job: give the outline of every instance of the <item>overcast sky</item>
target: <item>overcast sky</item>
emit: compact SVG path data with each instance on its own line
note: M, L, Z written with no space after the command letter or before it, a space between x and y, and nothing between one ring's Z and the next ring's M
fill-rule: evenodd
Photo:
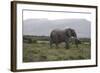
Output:
M59 28L59 29L72 28L76 30L78 36L81 37L90 37L91 35L91 24L90 26L91 22L90 24L91 20L91 13L84 13L74 12L76 13L72 12L54 12L38 11L23 11L23 34L26 35L35 35L42 36L44 35L49 36L51 31L54 29Z

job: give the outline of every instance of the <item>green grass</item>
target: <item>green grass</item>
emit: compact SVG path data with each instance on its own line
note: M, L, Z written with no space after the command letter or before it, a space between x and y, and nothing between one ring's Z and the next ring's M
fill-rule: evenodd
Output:
M59 47L60 48L56 48L54 44L52 48L50 48L49 43L24 43L23 46L23 62L32 62L47 61L53 61L68 60L79 60L86 59L90 59L91 57L90 52L91 54L90 50L91 52L90 45L91 44L83 44L85 43L80 44L78 48L75 48L77 47L73 44L70 44L70 49L66 49L64 48L64 44L60 44Z

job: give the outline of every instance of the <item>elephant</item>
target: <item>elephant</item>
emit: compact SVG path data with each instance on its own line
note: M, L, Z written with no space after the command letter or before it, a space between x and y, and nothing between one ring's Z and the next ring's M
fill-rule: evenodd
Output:
M69 49L69 42L72 37L75 38L75 43L77 48L78 46L78 42L77 35L74 29L68 28L63 30L57 29L55 29L51 31L50 36L50 46L51 48L54 43L56 46L56 48L58 48L58 44L63 43L61 42L65 42L65 48L68 49Z

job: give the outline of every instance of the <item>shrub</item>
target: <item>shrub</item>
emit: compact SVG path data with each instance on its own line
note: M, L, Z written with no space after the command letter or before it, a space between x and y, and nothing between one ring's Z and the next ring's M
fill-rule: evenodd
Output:
M37 40L33 39L35 40L32 40L32 43L37 43Z
M85 59L85 57L81 55L77 57L79 58L77 59Z

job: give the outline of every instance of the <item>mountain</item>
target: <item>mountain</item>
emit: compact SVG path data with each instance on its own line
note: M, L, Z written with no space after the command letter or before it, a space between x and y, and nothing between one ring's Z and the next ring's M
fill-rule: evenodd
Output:
M58 29L73 28L75 30L79 38L80 37L85 37L90 38L91 34L91 22L85 19L61 19L53 20L49 20L45 18L41 19L28 19L23 21L23 34L26 35L32 35L45 36L49 36L51 31L54 29Z

